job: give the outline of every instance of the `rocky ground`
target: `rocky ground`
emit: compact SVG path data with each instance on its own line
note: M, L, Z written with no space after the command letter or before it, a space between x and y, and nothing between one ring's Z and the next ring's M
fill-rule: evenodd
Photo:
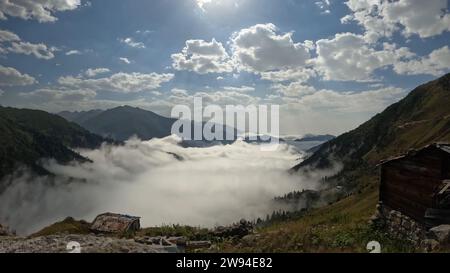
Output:
M190 240L184 236L149 236L145 235L145 231L135 234L130 234L119 236L116 234L73 234L83 232L87 230L74 229L73 225L77 224L81 226L88 225L83 221L75 221L72 217L46 228L39 232L28 237L15 236L7 227L0 226L0 253L96 253L175 253L192 252L204 250L211 250L215 245L209 240ZM242 219L240 222L226 227L219 227L209 231L205 238L213 238L218 241L228 238L241 238L253 232L253 228L252 224Z
M45 236L33 238L27 238L11 236L0 237L0 253L64 253L71 252L94 253L163 253L176 252L176 247L171 246L153 245L144 244L136 242L134 239L123 239L110 237L91 235L51 235L49 236Z

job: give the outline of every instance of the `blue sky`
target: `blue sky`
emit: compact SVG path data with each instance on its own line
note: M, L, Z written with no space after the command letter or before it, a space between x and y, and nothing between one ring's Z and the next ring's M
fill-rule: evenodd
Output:
M134 0L130 1L110 0L81 1L77 0L31 1L0 0L0 105L42 109L47 111L103 109L125 104L133 105L167 115L174 104L189 104L194 96L202 96L207 103L220 104L277 104L281 106L282 134L326 133L340 133L353 128L394 102L405 96L413 87L449 72L450 62L449 40L450 18L448 11L448 1L436 0L427 1L413 0L386 1L382 0L351 1L239 0L164 0L156 1Z

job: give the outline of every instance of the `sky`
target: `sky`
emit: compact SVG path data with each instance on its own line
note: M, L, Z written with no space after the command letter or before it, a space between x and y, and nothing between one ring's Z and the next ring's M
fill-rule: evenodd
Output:
M51 112L105 109L123 105L136 106L168 116L172 107L178 104L192 104L194 96L201 96L206 104L228 105L275 104L280 105L281 134L328 133L339 134L352 129L408 94L414 87L448 73L450 65L450 18L447 0L399 0L395 1L373 0L346 1L330 0L161 0L157 1L135 0L130 1L112 0L0 0L0 104L4 106L39 109Z

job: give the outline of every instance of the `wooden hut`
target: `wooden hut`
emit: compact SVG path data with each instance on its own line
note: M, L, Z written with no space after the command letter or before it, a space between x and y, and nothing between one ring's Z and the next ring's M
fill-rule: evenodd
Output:
M383 205L400 212L403 214L428 227L450 223L450 144L436 144L430 145L418 150L412 150L404 155L386 160L381 163L380 186L380 200Z

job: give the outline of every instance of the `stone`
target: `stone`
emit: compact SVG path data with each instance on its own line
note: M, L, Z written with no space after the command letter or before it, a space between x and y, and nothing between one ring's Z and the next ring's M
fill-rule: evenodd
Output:
M440 225L429 230L430 237L434 239L440 243L441 244L446 244L450 243L450 225Z
M251 235L247 235L242 238L241 241L244 246L250 246L255 245L260 238L260 235L258 234L249 234Z
M212 244L211 241L189 241L186 246L187 248L192 249L199 249L210 248Z
M436 251L439 247L439 242L435 240L431 239L426 239L422 242L422 246L425 251L428 252Z
M14 232L10 231L9 227L5 226L4 226L0 224L0 236L14 236Z

